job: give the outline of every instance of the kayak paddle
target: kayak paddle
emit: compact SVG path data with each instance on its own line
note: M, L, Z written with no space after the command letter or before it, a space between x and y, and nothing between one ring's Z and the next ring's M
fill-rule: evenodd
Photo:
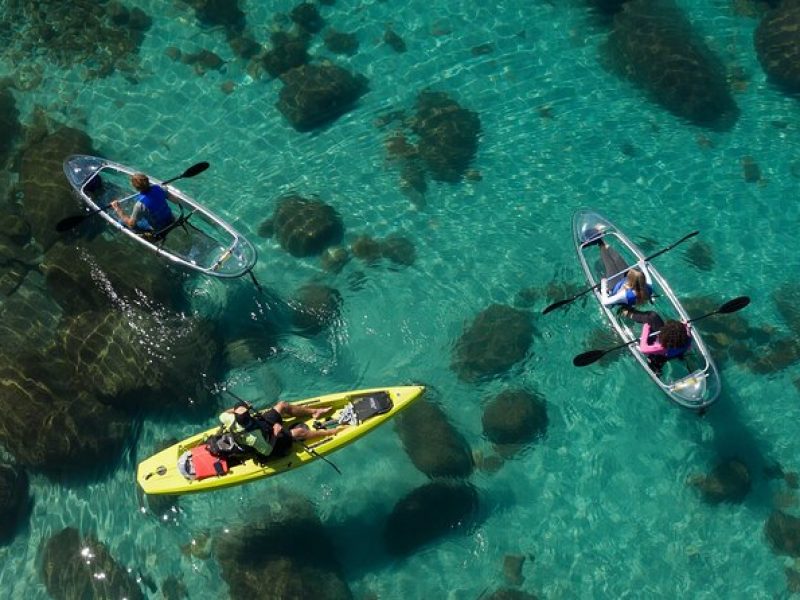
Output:
M623 344L603 350L591 350L574 357L573 361L573 365L577 367L581 367L589 365L595 362L608 353L631 345L639 341L637 338ZM688 322L694 322L716 314L727 314L735 312L744 308L750 303L750 298L746 296L740 296L725 303L716 310L695 318L690 319ZM650 334L652 337L660 332L655 332Z
M602 284L598 283L571 297L561 300L549 305L543 310L542 315L546 314L562 306L570 303L588 293L598 288ZM681 238L681 239L653 254L643 259L646 263L668 251L690 238L699 234L699 230L695 230ZM635 265L631 265L623 271L622 271L614 276L624 273Z
M86 219L99 213L107 210L113 206L110 203L109 205L96 209L84 214L70 216L63 219L56 224L55 229L59 232L64 232L74 228ZM160 185L165 185L180 179L193 177L208 169L210 165L208 162L200 162L190 167L180 175L162 182ZM120 202L131 199L139 194L137 193L124 198Z

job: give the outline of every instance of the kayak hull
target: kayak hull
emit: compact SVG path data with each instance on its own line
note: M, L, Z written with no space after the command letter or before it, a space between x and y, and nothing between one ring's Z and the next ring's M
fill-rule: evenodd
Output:
M183 223L158 240L129 228L119 221L117 215L109 206L112 200L120 200L122 207L129 214L135 201L135 193L127 180L138 170L100 157L85 155L72 155L66 159L63 166L65 175L76 196L91 210L105 209L96 215L119 232L173 264L186 269L214 277L227 278L239 277L251 271L257 260L257 253L251 243L226 222L177 188L167 184L168 201L175 217ZM161 185L163 181L147 175L152 183Z
M599 213L589 209L582 209L574 213L572 227L575 247L588 284L597 287L592 291L603 313L623 342L632 342L627 348L649 376L668 397L681 407L696 411L703 411L716 401L721 390L719 373L699 330L692 326L692 348L684 360L669 360L660 376L650 367L646 356L638 348L639 325L617 315L616 307L602 306L599 280L606 275L603 271L597 246L590 243L599 237L620 253L630 266L646 258L638 247L611 222ZM646 266L653 282L654 294L653 304L642 310L656 310L663 318L689 321L690 317L665 279L649 261Z
M402 386L398 387L376 388L348 391L304 399L291 404L314 408L330 407L333 411L324 419L336 420L342 412L353 399L385 391L393 403L389 412L372 416L360 423L349 427L332 437L317 438L306 441L306 445L312 453L296 441L287 455L260 463L248 459L231 467L226 474L199 480L188 479L181 474L178 464L180 457L187 451L205 442L208 437L219 432L219 427L214 427L190 437L159 452L141 462L137 470L137 482L145 493L152 495L169 494L173 495L203 492L239 485L289 472L335 452L355 441L395 416L421 397L425 386ZM294 418L284 418L284 426L289 428L298 423L305 423L308 428L314 428L314 417Z

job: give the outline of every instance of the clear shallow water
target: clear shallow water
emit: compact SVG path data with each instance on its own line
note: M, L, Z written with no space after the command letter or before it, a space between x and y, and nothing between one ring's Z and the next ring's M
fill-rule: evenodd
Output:
M493 473L477 471L471 478L482 504L474 523L400 560L382 551L382 526L394 503L427 479L412 465L390 425L334 457L344 476L318 463L283 478L182 500L165 521L140 511L133 478L135 464L166 436L183 437L214 421L144 421L136 444L112 473L91 483L58 484L38 475L32 478L33 512L28 526L1 551L0 596L46 597L37 562L39 544L66 525L94 531L119 562L159 583L172 574L184 580L191 598L228 594L215 561L186 557L180 547L210 531L242 522L289 487L310 498L332 536L348 583L356 596L474 598L503 585L503 557L526 554L523 589L547 598L602 597L788 597L785 569L792 561L771 552L762 527L785 483L764 477L761 467L779 462L789 472L797 470L798 366L760 377L730 361L723 367L723 396L703 420L672 406L626 356L607 366L573 369L571 356L586 350L590 332L605 325L594 305L577 303L567 311L539 316L548 301L541 290L532 309L537 333L529 358L502 377L479 384L462 383L450 369L453 345L466 324L491 303L513 304L520 290L556 282L582 284L570 237L570 215L580 206L594 206L626 230L664 246L697 228L713 252L714 270L702 271L687 264L683 247L659 258L659 268L680 295L709 295L722 301L745 293L754 299L744 315L752 325L771 324L781 336L790 335L772 300L771 289L793 279L800 261L792 251L800 209L796 201L800 104L768 85L751 46L756 20L735 15L726 2L682 2L697 29L727 65L742 67L748 86L734 96L742 114L732 131L718 134L687 125L602 68L598 57L606 30L587 16L581 4L502 2L492 9L443 3L340 2L321 11L330 26L359 35L360 51L333 61L370 77L370 89L356 109L315 134L297 134L274 108L280 84L251 78L232 54L220 30L202 30L184 7L142 2L137 5L156 18L143 43L138 85L119 75L83 83L79 68L61 73L45 62L41 86L14 95L24 120L40 105L54 120L87 130L101 154L169 178L200 159L212 162L212 170L182 186L251 236L261 254L255 274L263 285L285 296L313 277L324 277L344 295L341 320L317 338L286 337L276 358L227 373L236 393L256 400L295 399L339 389L418 381L435 387L448 417L477 453L492 453L480 424L486 400L509 386L533 386L548 400L549 433ZM481 116L482 136L474 165L483 180L454 185L430 183L424 208L416 207L400 192L398 171L387 167L383 131L372 124L386 110L411 109L417 93L427 87L447 93ZM255 233L281 193L316 194L339 211L349 235L402 233L414 241L418 260L408 269L369 268L354 259L339 275L323 275L317 259L296 259ZM685 480L730 456L740 456L752 469L753 489L742 504L706 505ZM249 307L247 282L190 282L196 311L211 318ZM171 44L185 51L207 48L230 60L221 74L210 70L203 78L163 54ZM291 10L292 2L244 5L256 39L265 39L273 13ZM387 22L405 39L409 51L398 55L380 41ZM750 155L761 167L762 183L746 184L740 162ZM473 57L471 47L492 43L492 53ZM236 83L230 96L219 89L227 79ZM317 42L311 54L331 57Z

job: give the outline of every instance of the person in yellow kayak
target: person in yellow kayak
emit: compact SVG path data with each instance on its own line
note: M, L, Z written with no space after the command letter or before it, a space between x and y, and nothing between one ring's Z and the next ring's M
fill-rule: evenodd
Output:
M332 410L330 407L313 409L281 401L265 412L261 413L252 410L252 404L241 400L232 408L228 409L219 415L219 419L225 430L230 432L238 444L253 449L263 457L274 456L285 456L290 450L294 440L303 441L315 438L334 436L349 425L339 425L330 429L311 429L299 424L292 427L288 430L283 426L283 415L296 417L311 416L316 419L327 414Z

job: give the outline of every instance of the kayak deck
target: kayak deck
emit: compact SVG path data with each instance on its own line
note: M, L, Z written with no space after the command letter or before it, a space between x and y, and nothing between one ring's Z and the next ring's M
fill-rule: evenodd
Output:
M219 427L214 427L190 437L159 452L141 462L137 470L137 481L145 493L153 495L160 494L182 494L202 492L238 485L288 472L341 449L390 419L420 398L425 390L424 386L385 387L342 392L302 400L291 404L313 408L331 407L332 411L323 419L336 421L354 400L372 395L385 393L391 401L391 409L384 413L372 416L355 425L348 427L334 436L315 438L304 443L314 452L309 452L296 441L287 455L257 463L250 457L230 467L227 473L199 480L185 478L179 467L179 460L184 453L203 443L212 435L219 432ZM301 422L310 428L314 428L314 417L297 418L284 417L284 427L288 429Z
M692 326L692 347L682 358L667 361L659 375L651 366L646 355L639 350L638 343L630 343L629 350L655 383L674 401L681 406L694 410L704 410L716 400L721 390L721 383L717 369L697 328ZM606 276L597 245L590 243L599 238L619 252L628 265L634 265L645 257L635 244L612 223L594 210L580 210L573 216L573 235L578 255L588 283L592 286L598 285L601 278ZM649 262L645 264L653 284L653 303L640 310L654 310L666 320L671 319L688 321L690 318L667 282L654 266ZM599 284L593 292L606 317L624 342L632 342L639 339L640 325L617 315L618 306L602 306Z
M113 209L104 210L98 215L115 228L157 254L182 267L215 277L230 278L242 276L251 270L257 259L255 247L231 226L176 188L168 184L166 188L168 201L178 225L170 228L160 236L143 235L127 227L119 221ZM64 172L75 193L93 210L109 207L112 200L121 200L121 206L129 215L136 200L128 178L137 171L126 166L97 157L85 155L72 155L64 163ZM160 180L150 177L152 184L161 184Z

